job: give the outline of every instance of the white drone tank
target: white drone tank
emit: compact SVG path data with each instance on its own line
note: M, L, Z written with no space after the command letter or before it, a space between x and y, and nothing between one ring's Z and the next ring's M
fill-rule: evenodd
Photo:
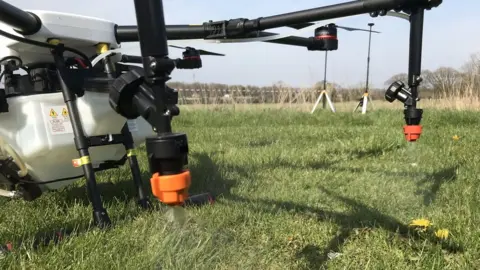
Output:
M83 177L83 169L73 167L72 160L79 158L74 141L73 131L66 106L61 92L55 93L13 97L8 98L9 112L0 114L0 148L3 152L7 152L22 165L23 172L28 171L34 181L42 182L71 177ZM85 95L77 99L77 103L81 121L87 136L119 134L127 120L115 112L110 106L108 93L89 92L85 91ZM101 146L89 148L92 163L97 163L108 160L120 160L126 153L124 145L115 145ZM142 144L147 136L154 134L152 128L142 117L132 120L128 120L129 128L132 134L136 146ZM39 185L43 189L52 190L71 184L74 180L70 180Z
M74 141L72 126L69 120L67 108L64 102L62 92L57 93L31 95L12 97L8 98L9 112L0 113L0 158L11 156L18 161L23 168L22 173L28 172L35 182L44 182L63 178L78 177L83 177L83 169L73 167L72 160L79 158ZM74 14L50 11L28 10L38 16L42 22L42 27L38 32L25 38L43 42L49 38L54 37L59 38L66 46L75 48L83 52L87 55L93 55L96 51L95 45L99 43L110 44L111 49L119 48L115 35L115 23L107 20ZM80 114L80 118L87 136L118 134L127 120L115 112L110 106L108 93L86 91L83 97L77 99L77 103ZM0 58L7 56L16 56L21 58L24 65L41 62L53 62L50 49L31 45L0 36ZM123 145L110 145L106 146L93 147L89 149L92 163L97 163L107 160L119 160L126 152ZM142 117L128 122L136 145L143 143L146 137L154 134L151 127ZM52 190L71 184L74 180L39 185L43 189ZM22 36L10 27L0 22L0 29L13 35ZM77 56L66 51L65 56ZM118 62L119 54L111 59Z

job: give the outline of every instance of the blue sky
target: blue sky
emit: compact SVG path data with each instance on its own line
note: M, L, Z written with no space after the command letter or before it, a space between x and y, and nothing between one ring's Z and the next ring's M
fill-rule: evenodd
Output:
M315 82L323 80L324 52L310 52L303 48L262 42L246 43L218 44L182 41L174 43L182 46L189 45L226 54L226 57L203 56L203 68L199 70L176 70L172 75L172 81L201 82L213 82L233 84L269 85L280 80L292 86L310 86ZM424 46L422 68L427 69L435 69L442 66L461 67L472 53L480 52L480 37L478 33L480 0L445 0L441 6L426 12L424 32ZM209 0L198 1L190 0L164 0L167 24L197 24L210 20L221 20L242 17L255 18L340 3L345 1L282 0L270 1L253 0L231 1ZM368 28L367 23L375 22L374 29L383 33L372 35L371 67L370 80L374 87L383 87L384 82L392 75L402 72L407 72L409 27L408 22L397 18L389 17L371 18L368 14L338 19L336 23L340 25L361 28ZM359 85L365 81L368 40L368 32L350 32L339 30L339 50L329 53L327 79L345 86ZM124 25L136 24L133 0L90 0L74 1L43 0L39 1L27 0L9 0L9 2L23 9L35 9L59 11L103 18ZM129 53L139 53L138 43L124 45ZM172 48L169 53L175 58L181 56L181 50ZM312 33L302 33L301 36L308 36ZM276 29L283 33L285 29ZM333 21L327 20L322 22L328 23Z

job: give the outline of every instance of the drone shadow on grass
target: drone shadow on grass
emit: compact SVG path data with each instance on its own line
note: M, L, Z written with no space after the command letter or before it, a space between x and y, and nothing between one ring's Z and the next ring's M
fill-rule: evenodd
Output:
M409 226L391 216L384 214L377 210L355 200L335 194L335 193L322 187L318 188L327 195L336 198L354 209L349 213L329 211L290 202L282 202L271 200L248 200L252 207L265 212L273 212L271 205L279 205L279 207L287 211L293 211L308 215L314 215L318 221L322 221L335 222L339 227L339 233L329 241L328 245L322 249L315 245L310 244L305 246L301 251L296 254L297 258L305 258L308 263L308 269L317 269L329 260L329 253L334 252L340 252L340 250L347 240L355 237L363 232L367 232L374 229L382 229L390 232L392 238L397 236L404 237L408 242L408 239L426 239L432 242L441 244L442 248L449 252L460 252L464 250L462 246L452 242L439 242L432 237L425 238L411 230ZM420 243L418 249L422 249Z
M208 179L205 183L197 182L201 192L210 191L217 195L221 194L224 199L236 203L247 203L251 208L262 212L275 214L276 210L271 208L274 204L285 210L304 214L309 216L313 214L320 221L334 222L340 226L339 232L334 238L330 240L327 246L323 249L317 246L311 244L304 247L296 256L305 258L309 265L309 269L317 269L328 261L328 254L331 252L339 251L344 243L357 235L358 229L366 231L369 229L379 228L390 232L393 237L398 236L419 238L420 236L412 232L408 226L395 218L384 214L377 210L355 200L338 195L322 187L318 188L327 195L335 198L355 209L350 213L344 213L319 209L290 202L261 199L248 199L233 194L230 189L238 184L235 179L225 179L220 172L219 167L224 171L236 171L240 176L249 178L254 177L254 171L247 169L229 165L217 165L208 155L202 154L197 154L196 157L201 170L194 173L197 179ZM463 250L463 247L455 243L445 243L441 243L442 248L450 252L458 252ZM330 168L332 164L319 162L321 163L315 163L307 164L306 167L315 169ZM290 164L286 162L282 162L282 164L269 164L272 166L288 166L298 168L298 165ZM444 176L446 172L439 172L437 177ZM430 241L437 243L437 240L430 238Z
M70 219L61 223L57 223L48 227L37 229L37 232L18 236L16 236L12 239L8 239L5 246L0 245L0 253L17 250L23 246L28 249L35 250L51 244L59 244L65 237L74 237L82 234L92 229L96 228L93 223L85 219L78 218L74 220ZM122 181L114 184L102 182L97 184L103 199L104 205L114 201L116 202L124 200L136 200L135 190L133 182L129 179L128 181ZM91 205L88 199L86 187L82 186L68 189L64 191L51 191L57 193L61 193L58 199L63 206L63 211L68 212L72 206L79 203L91 209ZM140 206L138 211L134 212L133 211L117 213L113 218L107 206L107 212L109 213L113 223L125 220L137 216L141 211Z
M358 150L359 149L353 150L351 151L351 155L352 154L354 158L359 159L367 157L375 157L379 156L384 155L389 152L393 152L394 151L402 148L402 146L398 144L399 145L393 145L388 147L384 147L378 146L368 149Z
M393 177L400 177L408 179L413 179L416 181L416 185L419 190L415 193L418 195L423 195L423 202L425 206L429 206L434 202L441 187L444 184L456 181L458 177L457 175L457 171L461 166L461 164L456 164L432 173L412 172L393 172L374 170L367 168L363 169L355 168L340 168L336 167L332 169L335 170L345 172L350 172L354 174L358 174L368 172L368 173L379 174L386 176Z
M195 160L195 162L190 162L189 168L193 179L189 192L195 194L214 191L215 195L219 195L230 190L230 188L234 185L233 181L224 180L220 186L217 180L220 176L217 166L212 160L210 156L214 156L222 153L218 152L213 154L208 155L204 153L190 153L189 160ZM127 174L123 174L119 180L115 182L102 182L96 183L102 198L102 202L106 205L115 204L122 202L127 203L138 200L136 190L129 169ZM85 185L84 186L71 188L65 194L64 199L67 205L71 205L75 203L80 203L86 206L91 206L90 202L88 198ZM151 193L149 180L151 176L150 172L145 171L141 173L145 191L150 196L150 200L154 200ZM249 177L249 171L245 168L224 165L244 177Z
M367 231L375 228L379 228L390 232L393 237L397 236L415 238L419 238L420 236L412 232L408 226L400 221L362 203L352 199L341 196L320 186L319 190L323 192L328 196L333 197L354 209L351 213L346 213L324 210L290 202L262 199L248 199L233 194L230 189L237 184L235 179L224 179L219 170L219 166L224 170L237 172L243 177L254 177L254 173L250 170L229 165L226 167L215 164L208 155L200 154L196 156L200 164L201 171L197 171L196 179L208 179L208 181L203 183L198 183L202 192L211 191L217 195L222 194L223 199L236 203L246 203L253 209L261 212L274 214L278 211L271 207L275 205L289 212L294 212L304 214L310 216L314 214L318 221L334 222L340 226L339 232L334 238L330 240L328 245L323 249L314 245L306 245L301 251L297 253L297 258L304 257L307 261L310 269L317 269L328 261L328 254L331 252L338 252L346 241L356 236L359 230ZM441 243L442 248L450 252L458 252L463 250L463 247L454 243L445 243ZM307 167L320 169L324 166L328 167L331 165L325 164L308 164ZM437 243L437 239L429 238L430 241ZM282 166L289 166L285 162Z
M335 166L331 166L330 169L334 171L350 172L354 174L369 172L368 173L380 174L385 176L398 177L403 177L409 179L416 179L416 184L418 188L417 195L423 195L423 202L425 206L431 205L435 200L442 185L448 183L453 182L457 180L457 171L464 163L458 163L432 173L410 172L393 172L374 170L367 168L359 169L361 168L342 168ZM398 144L383 148L379 146L368 149L361 150L357 149L346 150L334 150L328 151L327 155L337 155L346 154L350 157L346 160L358 159L372 157L377 157L402 148L402 145ZM430 183L431 183L428 188L424 187Z
M395 151L402 148L402 144L392 144L392 145L384 147L380 146L380 145L365 149L358 149L354 148L348 149L340 149L328 150L326 153L327 156L332 156L348 154L349 158L348 160L355 159L359 159L371 157L377 157L385 154L391 152Z
M96 227L88 220L70 220L62 224L55 224L56 228L49 227L40 229L33 233L14 237L14 239L3 239L7 241L6 245L0 245L0 253L17 250L22 245L33 242L33 245L26 247L29 249L36 249L49 244L58 244L66 237L73 237L86 232ZM208 155L204 153L192 153L190 157L196 159L196 163L190 166L193 182L190 190L191 194L210 192L216 196L228 194L231 188L235 185L236 181L221 178L218 168ZM111 205L121 203L127 203L138 200L137 195L130 173L126 178L114 183L108 182L99 182L97 185L101 194L104 205ZM70 188L62 192L59 200L66 206L64 211L70 211L69 207L79 203L90 208L91 204L88 197L85 185L82 186ZM113 225L119 222L134 218L146 210L142 210L139 206L136 210L118 213L114 216L110 215ZM150 186L148 182L150 176L150 172L142 172L142 178L145 189L151 201L156 200L151 195ZM249 177L249 171L244 168L236 167L229 170L238 172L243 177ZM159 203L152 203L153 207L151 211L158 209ZM106 211L110 213L108 207ZM23 240L28 238L28 242Z
M462 165L458 164L428 175L418 182L417 186L427 183L433 180L433 182L430 187L430 189L425 189L418 192L419 194L423 194L424 198L424 204L427 206L431 204L435 201L437 194L443 184L450 182L457 181L457 174L458 168Z
M252 208L262 212L272 212L272 205L279 205L284 209L308 215L314 214L320 221L335 221L340 227L340 233L330 241L325 249L312 245L307 245L296 256L306 258L312 268L317 268L328 261L328 253L332 251L338 251L347 239L351 238L357 228L382 228L389 231L393 234L398 233L402 235L408 234L408 227L394 218L383 214L378 211L352 199L346 198L335 194L330 191L320 188L326 194L337 198L355 209L352 213L346 213L327 211L289 202L259 199L252 200L235 195L230 191L237 186L238 179L255 179L255 172L263 168L237 166L229 164L216 163L212 158L222 153L191 153L190 158L195 160L190 166L193 180L190 192L194 194L208 192L219 198L236 203L248 203ZM127 179L114 183L99 183L100 189L104 203L108 205L122 201L136 201L137 199L133 182L129 174ZM85 187L69 189L64 197L68 206L80 202L90 206ZM314 162L302 166L279 160L277 164L267 164L267 166L278 167L321 169L334 168L332 163L326 162ZM63 229L59 230L67 233L75 230L74 236L87 231L92 227L87 221L79 220L72 220L65 224L61 224ZM446 177L456 170L451 168L430 176L435 179L431 192L426 192L425 197L433 198ZM54 243L62 239L58 235L50 233L40 233L27 238L35 237L35 242L40 245L53 241ZM138 211L131 213L121 213L116 215L113 222L134 217L143 211L138 207ZM144 171L143 179L149 193L148 181L150 174ZM461 247L443 247L450 251L461 250ZM221 172L227 172L236 176L227 177ZM421 181L427 181L428 177ZM52 227L46 230L51 231Z
M327 211L320 209L289 202L261 199L257 199L251 200L235 195L228 191L228 188L236 185L234 180L225 180L218 172L217 165L206 155L202 155L200 160L202 164L209 164L206 166L202 166L205 174L209 175L213 185L212 187L227 187L223 192L224 198L229 201L240 203L248 203L251 208L260 211L274 214L277 211L271 207L276 205L289 212L292 211L308 215L314 215L320 221L334 222L339 225L339 233L329 241L328 245L322 249L315 245L310 244L305 246L301 251L297 253L297 259L302 257L307 260L309 269L317 269L328 261L330 252L339 252L341 248L347 240L357 236L358 231L366 231L377 228L391 232L391 237L399 236L404 238L425 239L411 230L407 225L393 217L385 214L358 201L338 195L331 191L319 186L319 189L327 195L333 197L350 206L354 210L350 213L346 213L331 211ZM439 188L444 179L455 179L454 174L457 167L451 167L423 178L424 183L434 178L434 185L431 191L426 193L425 198L432 198ZM439 243L443 249L449 252L459 252L463 251L463 247L457 243L449 242L438 242L438 240L431 237L426 239L434 243ZM305 166L311 169L316 169L329 168L334 164L326 163L312 163ZM288 166L298 168L298 165L290 164L283 161L281 165L277 164L274 166ZM244 177L253 176L241 169ZM228 170L237 170L240 168L229 167Z

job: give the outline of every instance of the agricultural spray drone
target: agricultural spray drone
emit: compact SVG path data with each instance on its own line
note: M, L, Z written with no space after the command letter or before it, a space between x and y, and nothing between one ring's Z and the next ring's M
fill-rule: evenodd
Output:
M146 208L150 205L143 186L137 161L134 154L134 145L145 142L151 175L150 184L153 195L161 202L168 205L184 205L190 198L188 192L191 180L188 164L188 144L186 134L171 131L172 117L179 115L177 91L165 86L173 69L201 69L200 53L192 48L187 48L182 59L169 59L167 40L202 39L223 42L263 41L273 43L305 47L309 50L337 50L338 41L327 26L316 27L315 37L307 38L277 35L263 30L286 26L299 29L306 23L367 13L385 15L389 10L402 11L410 15L410 59L408 88L399 82L388 89L386 96L392 101L398 99L406 104L405 114L407 139L414 142L423 111L416 108L417 88L419 83L424 10L439 6L442 0L373 0L355 1L251 20L242 18L222 21L210 21L197 26L183 25L165 25L162 0L134 0L137 26L120 26L102 19L49 11L24 11L0 0L0 19L3 23L0 42L0 61L5 87L0 93L0 140L2 157L0 163L1 182L6 183L10 189L1 191L4 196L22 195L26 199L34 200L45 190L58 189L81 177L86 177L88 196L93 208L93 220L100 228L111 223L100 197L94 172L117 167L129 161L140 205ZM124 55L118 51L122 42L140 42L141 56ZM208 201L209 196L195 197L201 202ZM128 63L144 64L142 68ZM18 74L22 70L27 71L25 75Z

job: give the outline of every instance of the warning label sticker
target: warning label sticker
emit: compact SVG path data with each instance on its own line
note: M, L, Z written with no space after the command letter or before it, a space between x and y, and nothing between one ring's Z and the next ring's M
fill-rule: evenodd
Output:
M47 125L49 130L52 135L73 134L73 129L71 124L66 106L49 106L44 107Z
M50 109L50 113L49 116L52 117L57 117L58 115L54 109L52 109L54 108Z

